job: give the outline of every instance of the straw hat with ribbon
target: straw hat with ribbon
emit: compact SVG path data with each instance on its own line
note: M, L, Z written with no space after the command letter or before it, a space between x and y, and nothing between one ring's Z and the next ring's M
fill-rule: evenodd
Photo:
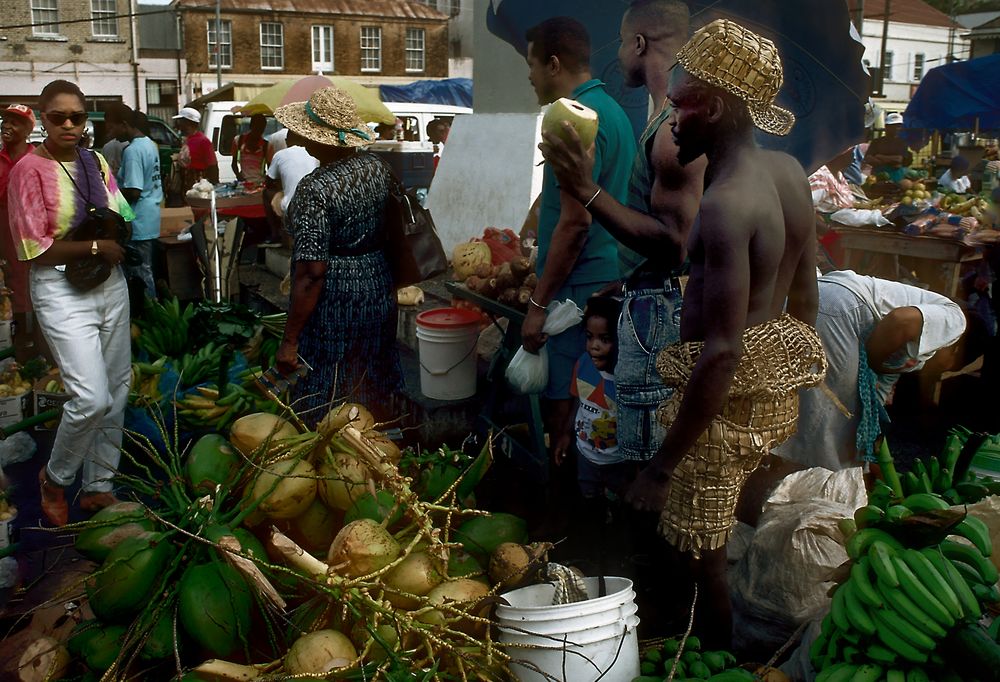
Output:
M796 118L790 111L774 105L774 101L784 82L781 61L774 43L729 20L718 19L698 30L677 55L678 62L693 76L730 93L746 103L754 125L762 131L779 136L788 135Z
M315 91L306 102L293 103L279 107L274 113L275 118L290 130L313 142L336 147L361 147L372 144L375 140L370 129L358 114L356 105L352 97L338 87L328 87Z

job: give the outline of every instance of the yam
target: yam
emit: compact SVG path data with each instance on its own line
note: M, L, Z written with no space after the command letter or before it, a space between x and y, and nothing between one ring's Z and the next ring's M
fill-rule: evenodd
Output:
M475 275L466 278L465 285L472 293L481 294L487 281L482 277Z
M517 306L519 309L526 310L529 304L529 302L533 293L533 289L522 287L517 290Z
M524 287L533 290L536 288L538 281L537 274L533 272L527 275L522 285Z
M500 290L505 290L509 288L516 289L520 284L519 279L513 274L510 263L502 263L499 268L496 275L497 285Z
M530 260L524 256L513 259L510 263L511 270L513 274L518 280L523 281L531 271L531 267Z
M515 307L517 303L517 289L511 287L503 290L498 297L498 302L504 305Z

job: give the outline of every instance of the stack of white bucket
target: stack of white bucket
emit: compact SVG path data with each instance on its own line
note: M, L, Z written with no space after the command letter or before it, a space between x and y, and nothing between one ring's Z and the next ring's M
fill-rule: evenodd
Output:
M637 628L639 621L632 582L626 578L606 577L605 582L605 596L600 596L599 578L585 578L589 600L553 606L555 586L546 583L523 588L501 595L510 605L498 605L496 613L500 628L500 639L512 660L511 669L520 682L596 682L629 682L640 674Z

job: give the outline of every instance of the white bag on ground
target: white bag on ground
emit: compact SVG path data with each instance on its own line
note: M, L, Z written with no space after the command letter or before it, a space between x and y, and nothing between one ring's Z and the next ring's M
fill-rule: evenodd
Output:
M730 568L729 581L734 611L734 644L737 651L777 651L801 624L821 616L829 604L827 593L831 573L848 559L838 525L840 519L853 516L854 510L868 502L860 467L834 473L820 467L792 473L780 483L765 504L755 533L743 557Z
M548 358L547 349L543 346L537 355L529 352L522 347L518 350L506 369L505 376L512 389L524 394L530 394L542 392L548 383ZM550 337L562 333L580 322L584 314L572 300L567 299L566 301L555 303L550 306L542 331Z

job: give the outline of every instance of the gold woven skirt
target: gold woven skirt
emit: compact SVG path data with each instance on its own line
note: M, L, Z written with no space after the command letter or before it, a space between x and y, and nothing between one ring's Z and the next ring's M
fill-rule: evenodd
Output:
M682 551L691 551L696 558L703 549L717 549L725 545L735 523L735 510L743 485L768 451L795 433L798 414L798 389L817 385L825 375L826 359L819 337L812 327L784 313L780 318L745 330L742 340L743 353L725 406L673 471L666 503L660 519L660 532L666 540ZM658 356L657 367L665 383L676 388L674 395L659 408L659 420L668 428L673 422L703 344L698 341L667 346Z

